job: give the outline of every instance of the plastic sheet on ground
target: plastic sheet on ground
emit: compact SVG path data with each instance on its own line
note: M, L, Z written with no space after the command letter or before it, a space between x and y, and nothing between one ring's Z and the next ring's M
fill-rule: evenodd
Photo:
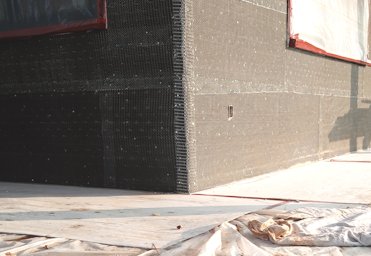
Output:
M275 244L284 245L327 246L339 246L343 247L366 246L371 246L371 210L367 208L343 209L329 209L304 208L272 216L269 214L266 216L257 215L256 218L248 223L248 227L254 235L264 240L269 240Z
M89 242L59 238L52 238L23 235L0 234L0 256L48 256L46 255L55 256L99 256L103 255L108 256L136 256L147 251L148 250L137 248L132 248L112 246Z
M267 210L246 215L233 221L224 223L220 226L209 232L189 240L179 245L164 250L161 254L166 256L195 255L201 256L212 255L228 255L279 256L330 255L334 256L371 255L371 242L371 209L364 207L348 209L331 209L303 208L288 212L273 210Z
M287 212L272 209L259 211L242 216L230 222L226 222L210 231L163 250L158 249L148 250L137 248L118 247L61 238L54 238L0 234L0 256L17 255L32 255L36 256L55 255L65 255L69 256L78 255L90 256L97 255L105 255L130 256L134 255L147 256L181 256L185 255L196 256L208 256L213 255L217 256L232 255L259 256L317 256L321 255L340 256L371 256L371 209L367 207L358 207L356 208L335 209L325 208L302 208Z

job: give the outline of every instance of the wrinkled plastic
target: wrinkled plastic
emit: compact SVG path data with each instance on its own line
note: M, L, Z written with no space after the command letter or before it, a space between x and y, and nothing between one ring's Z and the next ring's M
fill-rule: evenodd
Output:
M345 0L312 0L308 1L298 0L290 0L290 12L289 16L290 20L290 45L302 49L350 61L364 63L368 63L368 35L369 5L368 0L353 1Z
M0 38L4 38L30 36L42 34L55 33L61 33L93 29L105 29L107 25L106 12L106 4L105 0L0 0Z
M371 212L370 208L327 209L313 208L302 208L293 211L272 216L258 216L248 223L248 227L253 234L260 239L264 240L268 240L275 244L293 246L318 246L323 247L327 246L350 247L371 247Z
M275 256L279 255L292 256L320 256L324 255L339 256L350 256L354 255L361 256L371 255L371 209L367 207L341 209L329 208L312 208L308 207L287 212L276 210L265 210L245 215L230 222L226 222L211 231L177 245L161 251L160 256L181 256L186 255L203 256L216 255L214 256L235 255L262 256ZM154 250L140 256L154 256L159 254Z

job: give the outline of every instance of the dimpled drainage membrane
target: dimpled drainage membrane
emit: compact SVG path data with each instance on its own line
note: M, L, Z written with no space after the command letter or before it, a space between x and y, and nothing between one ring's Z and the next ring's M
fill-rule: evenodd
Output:
M109 30L51 36L45 36L0 42L0 116L0 160L1 164L0 181L13 181L123 188L168 191L183 191L187 189L185 170L185 141L182 84L181 27L179 14L181 6L168 0L149 1L145 0L133 1L112 0L107 2L109 25ZM172 19L173 12L179 21Z

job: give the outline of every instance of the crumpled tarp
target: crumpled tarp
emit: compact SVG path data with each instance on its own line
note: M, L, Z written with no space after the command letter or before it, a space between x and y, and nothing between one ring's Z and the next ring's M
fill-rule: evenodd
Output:
M192 255L202 256L217 255L280 256L328 255L335 256L362 256L371 255L371 247L364 247L370 245L371 239L371 208L338 209L308 208L303 208L288 212L273 210L266 210L248 214L230 222L226 222L209 232L162 251L160 255L169 256Z
M269 214L265 216L257 215L256 219L252 220L248 223L248 227L253 234L259 238L265 240L269 240L275 244L284 245L324 246L337 246L344 247L367 246L371 246L371 212L369 208L335 209L304 208L285 213L279 213L273 216Z

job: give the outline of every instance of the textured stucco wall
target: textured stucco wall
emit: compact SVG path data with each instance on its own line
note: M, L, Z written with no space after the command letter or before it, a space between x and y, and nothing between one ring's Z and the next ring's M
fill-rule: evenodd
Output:
M192 122L191 131L192 150L195 154L190 177L191 192L247 177L279 169L297 163L325 158L368 146L368 134L370 130L370 104L362 102L371 97L371 69L293 49L287 49L287 0L228 0L222 1L208 0L186 1L186 21L185 37L194 39L185 47L190 80L186 86L193 88L190 92L192 99L188 112ZM228 121L227 108L229 104L234 106L234 117Z

